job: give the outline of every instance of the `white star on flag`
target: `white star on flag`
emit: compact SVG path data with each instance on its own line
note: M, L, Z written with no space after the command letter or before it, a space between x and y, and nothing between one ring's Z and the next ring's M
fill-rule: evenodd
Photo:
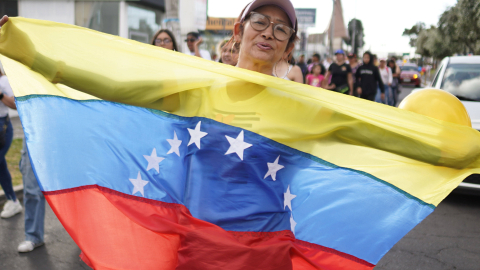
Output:
M200 142L201 138L205 137L208 133L200 131L201 123L201 121L199 121L196 126L194 130L190 129L187 128L189 133L191 137L189 142L187 146L191 145L194 142L198 149L200 149Z
M267 163L268 167L268 171L265 176L264 179L265 179L269 176L271 176L274 182L275 180L276 182L276 174L279 170L284 168L284 166L279 164L278 164L280 156L278 156L274 162L275 163Z
M148 162L147 171L153 168L159 173L159 163L163 161L165 159L157 156L156 149L154 148L150 156L146 155L143 155L144 157Z
M295 234L295 228L297 224L294 220L293 218L293 214L291 212L290 223L291 227L291 231Z
M289 210L292 211L291 201L297 196L290 193L290 188L288 185L287 190L284 194L284 210L287 206L291 209Z
M253 145L248 143L244 142L244 134L243 130L242 130L235 140L234 138L227 136L225 136L229 142L230 146L228 150L225 154L226 155L233 153L237 153L237 154L242 161L243 159L243 153L245 149L250 147Z
M132 192L132 195L134 195L138 192L140 192L144 198L144 186L148 184L150 182L141 179L141 176L140 171L139 171L136 179L129 179L130 181L134 186L134 188Z
M180 155L179 146L181 145L182 141L180 140L178 140L176 132L174 130L174 139L167 139L167 142L170 144L171 148L167 153L167 154L176 153L179 157Z

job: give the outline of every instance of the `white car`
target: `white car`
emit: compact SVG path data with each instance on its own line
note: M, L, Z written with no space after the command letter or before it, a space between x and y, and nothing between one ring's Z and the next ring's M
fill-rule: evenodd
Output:
M467 110L472 122L472 127L480 131L480 56L454 56L452 57L447 57L442 60L431 84L431 88L440 89L448 92L459 98ZM475 174L465 179L460 185L458 190L472 193L480 194L480 175Z

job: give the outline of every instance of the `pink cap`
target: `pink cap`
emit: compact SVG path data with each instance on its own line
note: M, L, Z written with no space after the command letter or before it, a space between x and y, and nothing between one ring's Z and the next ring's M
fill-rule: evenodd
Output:
M242 13L241 22L243 22L244 21L246 16L252 11L260 7L267 5L273 5L277 6L283 10L287 15L291 21L293 27L296 33L297 31L297 20L295 10L290 0L255 0L250 3L249 3L245 9L243 15Z

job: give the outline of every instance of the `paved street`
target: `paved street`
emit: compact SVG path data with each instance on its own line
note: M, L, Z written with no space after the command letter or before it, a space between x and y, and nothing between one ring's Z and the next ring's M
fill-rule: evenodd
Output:
M472 196L455 193L445 199L434 212L393 247L378 264L375 270L448 270L452 269L473 270L480 270L480 196ZM23 240L23 213L10 219L0 219L0 270L60 270L67 269L71 270L90 269L79 258L80 250L63 228L51 209L47 207L45 245L28 254L19 254L16 250L18 243ZM400 96L402 98L410 92L412 88L404 88Z

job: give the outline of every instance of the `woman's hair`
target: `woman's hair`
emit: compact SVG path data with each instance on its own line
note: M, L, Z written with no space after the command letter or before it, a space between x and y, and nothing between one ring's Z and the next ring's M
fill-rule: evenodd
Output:
M364 63L364 65L374 65L374 59L372 53L369 51L367 51L363 54L365 55L369 55L370 59L369 63L368 64Z
M290 48L288 47L295 45L293 44L299 40L299 39L296 34L298 33L294 32L290 38L289 37L288 43L286 48ZM241 22L242 16L245 10L248 6L250 4L246 4L248 5L244 7L240 13L240 14L236 20L235 21L234 25ZM232 35L232 37L228 40L228 44L231 44L235 42L234 39L234 35ZM245 22L249 19L250 15L249 13L245 18L244 22ZM243 25L241 25L241 31L243 35L243 29L244 31ZM295 29L297 27L294 25L290 26ZM241 44L239 42L238 44L238 48L240 48Z
M322 72L323 70L321 65L319 64L314 64L311 69L311 74L315 73L313 72L316 67L319 67L320 69L320 70L319 74L324 75Z
M171 31L167 29L161 29L156 32L151 41L151 45L155 45L155 41L159 34L164 33L165 33L169 36L172 41L173 45L173 49L174 51L178 51L178 49L175 37Z

